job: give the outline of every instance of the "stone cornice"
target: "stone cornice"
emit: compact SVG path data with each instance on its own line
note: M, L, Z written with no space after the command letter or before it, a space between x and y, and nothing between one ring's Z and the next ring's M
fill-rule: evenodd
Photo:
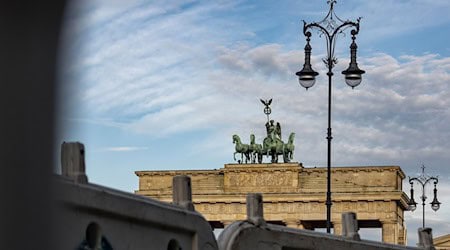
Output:
M402 192L369 192L365 193L333 193L332 198L333 202L340 202L373 201L383 201L387 202L394 201L401 203L404 208L407 203L406 194ZM286 193L282 194L272 194L264 194L264 202L268 203L275 202L325 202L325 196L318 196L316 193L312 194ZM217 203L226 200L230 203L234 202L245 203L246 194L242 193L240 194L194 194L193 197L194 202L199 203ZM172 194L156 194L152 193L151 196L159 199L168 200L172 199ZM149 195L147 192L138 191L137 194L142 195Z
M435 246L441 246L439 245L446 246L450 246L450 234L445 234L447 235L443 235L435 238L433 240Z
M140 177L147 176L167 176L186 175L192 176L201 175L214 175L218 174L223 173L223 169L216 169L214 170L172 170L152 171L135 171L136 176Z
M374 172L393 171L398 172L401 178L405 178L405 174L399 166L345 166L343 167L332 167L331 170L333 172ZM301 169L303 170L301 171L308 172L326 172L328 168L324 167L306 167Z
M303 168L303 167L302 163L294 162L290 163L272 163L252 164L225 164L223 169L226 170L230 170L235 169L240 170L244 170L265 169L299 169Z
M166 175L170 176L181 175L189 175L194 176L199 175L218 174L229 171L243 171L248 172L257 171L292 170L296 170L304 172L326 172L328 168L324 167L303 167L302 163L297 163L281 163L271 164L267 163L259 164L225 164L223 168L211 170L177 170L139 171L135 171L135 173L138 177L147 176L156 176L160 175L162 176ZM371 172L396 171L400 176L403 180L405 178L405 174L399 166L345 166L343 167L332 167L331 170L333 172Z

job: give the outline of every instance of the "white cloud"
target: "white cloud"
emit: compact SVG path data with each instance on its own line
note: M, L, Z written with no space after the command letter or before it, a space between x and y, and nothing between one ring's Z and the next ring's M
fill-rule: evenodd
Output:
M159 111L164 108L169 108L173 105L198 98L203 88L201 82L206 74L198 70L204 68L204 72L211 68L211 59L207 55L212 54L216 42L224 37L224 32L207 29L207 25L214 25L215 21L209 18L214 12L233 5L224 3L200 5L181 12L176 10L181 7L176 4L160 12L150 10L157 8L150 4L142 4L132 7L130 11L118 10L113 14L95 18L90 27L85 27L85 31L78 35L85 39L85 43L69 43L67 53L75 64L66 66L66 77L64 81L78 86L81 95L90 112L100 115L110 112L123 116L140 116ZM74 91L69 92L72 96Z
M290 70L302 64L293 55L301 54L295 51L283 51L281 45L272 44L252 48L248 46L225 50L219 49L216 55L217 65L204 71L200 70L207 77L197 78L197 82L176 88L162 84L155 85L147 90L136 87L136 94L131 92L122 99L131 101L114 102L118 110L125 108L135 110L139 115L122 123L122 128L128 130L157 137L208 129L216 130L222 135L222 139L215 134L214 145L223 144L220 148L225 148L229 143L230 131L238 131L245 138L245 133L256 133L259 141L263 139L265 118L258 99L274 97L273 117L282 123L284 133L296 132L299 143L296 153L297 159L311 165L325 165L325 160L321 156L326 146L323 136L317 136L325 133L326 123L326 85L322 76L315 87L306 92L299 86ZM333 144L334 163L340 165L365 163L370 164L377 163L413 161L418 155L424 160L436 158L447 159L446 151L449 146L450 132L446 130L450 115L447 108L450 104L448 85L450 73L441 69L415 67L412 71L411 65L426 64L433 64L446 60L435 55L409 56L398 59L381 53L370 58L361 58L362 65L368 72L361 86L354 90L345 87L340 76L336 74L333 103L333 131L335 136ZM111 90L113 95L104 94L103 99L94 101L108 103L123 95L123 89ZM156 98L145 103L137 101L141 98ZM246 67L230 66L230 62L235 62ZM441 78L432 78L438 70ZM345 62L339 65L345 67Z
M318 78L317 85L306 92L298 86L293 72L302 65L298 51L284 51L281 45L271 44L254 47L246 46L216 50L214 62L194 72L203 76L194 75L183 67L178 68L177 74L192 76L195 81L180 79L184 84L166 82L172 76L163 71L155 77L159 80L148 85L137 80L119 87L106 81L101 84L92 86L85 96L86 100L100 116L108 116L113 109L118 116L133 114L131 118L120 121L121 127L139 133L155 136L166 136L211 128L220 130L235 127L249 131L257 125L261 137L264 132L264 119L258 99L274 97L273 116L289 129L295 132L306 148L299 146L297 152L304 161L316 165L325 163L318 155L324 148L320 134L324 134L326 126L326 86L323 75ZM333 101L333 124L336 146L334 150L336 164L349 164L357 160L376 161L382 159L393 161L401 161L421 154L424 158L441 157L449 145L450 132L446 130L450 115L447 108L450 104L448 85L450 81L450 73L444 68L424 68L419 65L440 65L448 60L435 55L407 56L397 59L385 54L379 54L369 58L361 58L361 66L368 71L361 86L354 90L344 87L342 77L336 74ZM317 153L306 154L305 150L313 150ZM342 61L338 67L345 67L347 63ZM349 154L353 155L352 160L348 159ZM315 58L316 65L320 59Z

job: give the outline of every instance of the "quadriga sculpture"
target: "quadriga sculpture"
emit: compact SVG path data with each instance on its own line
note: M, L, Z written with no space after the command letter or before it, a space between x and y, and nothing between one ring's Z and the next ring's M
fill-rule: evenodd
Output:
M271 108L272 99L267 100L259 99L265 105L264 112L267 116L267 121L265 125L267 134L263 141L262 145L255 142L255 134L250 134L250 144L248 145L242 143L238 135L233 135L233 141L236 145L233 157L236 162L235 154L241 153L241 160L237 161L240 163L246 163L250 161L253 163L262 163L263 159L263 156L271 157L271 163L278 163L278 155L282 155L284 163L290 162L293 158L293 153L295 148L294 141L295 133L291 133L286 144L282 141L282 135L281 126L278 121L275 125L275 120L270 120Z
M233 135L233 143L236 144L235 151L233 156L235 161L238 161L238 163L257 163L255 162L262 163L263 161L263 156L270 157L271 159L271 163L277 163L280 155L284 156L283 157L283 162L286 163L290 162L293 158L294 148L295 150L294 141L295 133L291 133L287 143L284 143L279 137L280 133L275 134L270 132L267 137L263 141L262 145L255 142L255 135L253 134L250 135L250 144L243 144L239 136L237 135ZM241 154L241 159L239 160L236 159L236 154Z

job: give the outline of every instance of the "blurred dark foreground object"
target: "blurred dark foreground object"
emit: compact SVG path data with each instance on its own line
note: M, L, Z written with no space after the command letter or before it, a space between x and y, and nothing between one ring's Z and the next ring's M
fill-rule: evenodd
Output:
M1 141L0 159L1 171L0 188L1 192L0 219L0 249L54 249L57 237L52 230L52 196L51 180L53 161L52 153L53 149L55 99L56 87L56 63L60 31L66 0L58 1L3 1L0 10L0 65L1 121L0 125Z

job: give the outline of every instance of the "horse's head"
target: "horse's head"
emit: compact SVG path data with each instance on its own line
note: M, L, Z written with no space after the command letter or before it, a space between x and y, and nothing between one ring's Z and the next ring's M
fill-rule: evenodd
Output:
M239 142L240 140L239 136L235 134L235 135L232 136L233 140L233 143Z
M250 136L250 143L253 144L255 143L255 136L256 135L252 134Z
M293 143L295 135L295 133L291 133L289 137L289 143Z

